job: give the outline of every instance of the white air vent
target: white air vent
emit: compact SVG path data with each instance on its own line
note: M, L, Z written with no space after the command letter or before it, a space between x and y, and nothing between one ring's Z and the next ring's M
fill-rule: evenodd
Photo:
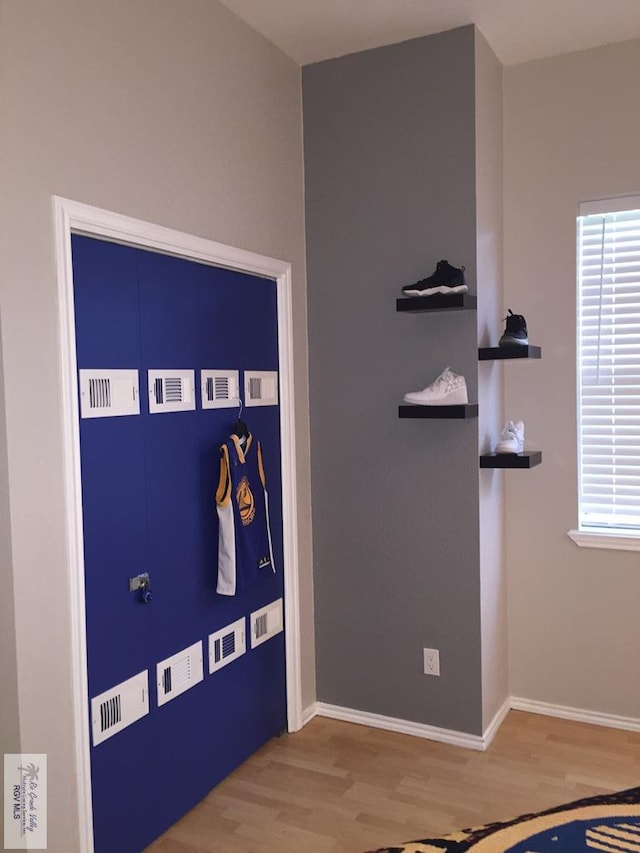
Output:
M242 618L209 636L209 673L213 673L245 654L246 650L246 640L245 619Z
M82 418L97 418L130 415L138 415L140 411L138 370L109 370L81 369L79 373L80 379L80 406Z
M245 407L278 405L278 375L277 371L244 371L244 379Z
M146 670L91 699L91 709L93 746L97 745L149 713L148 686L148 671Z
M162 705L181 694L203 680L204 675L203 668L203 653L202 642L198 642L157 664L157 686L158 706Z
M148 370L149 408L150 413L186 411L195 409L195 370Z
M250 617L251 631L251 649L270 639L283 631L283 602L281 598L259 610L252 612Z
M236 407L239 403L239 371L227 370L201 370L201 400L203 409Z

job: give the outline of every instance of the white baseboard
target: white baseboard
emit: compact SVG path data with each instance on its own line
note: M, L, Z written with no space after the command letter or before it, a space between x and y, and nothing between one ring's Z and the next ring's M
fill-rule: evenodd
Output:
M302 711L302 727L308 724L317 714L317 704L318 703L314 702Z
M484 750L488 749L506 717L511 709L511 699L508 697L496 713L488 726L485 730L483 734Z
M471 749L482 751L486 749L485 738L461 732L372 713L360 711L339 706L318 702L316 706L316 715L325 717L423 738Z
M520 710L538 714L613 728L634 731L640 731L640 718L626 717L565 706L558 705L516 697L510 697L510 707L515 710Z
M640 719L614 715L547 703L516 697L509 697L505 701L481 736L477 736L466 733L400 719L319 702L311 704L303 711L302 718L303 726L310 722L316 715L380 729L409 735L484 752L491 744L504 720L511 709L608 727L632 731L640 731Z

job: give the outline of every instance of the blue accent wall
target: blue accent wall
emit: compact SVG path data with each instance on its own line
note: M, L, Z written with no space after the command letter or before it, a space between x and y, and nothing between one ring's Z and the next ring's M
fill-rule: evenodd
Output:
M274 554L278 570L233 599L217 595L217 519L215 503L220 445L233 428L238 409L200 409L199 369L278 370L276 283L202 264L75 235L73 253L78 368L138 368L140 377L141 415L80 420L85 556L89 696L95 696L146 668L150 674L150 714L94 748L91 753L96 853L138 853L263 743L286 728L284 633L251 650L247 623L247 654L209 677L207 635L284 595L279 410L276 406L245 409L242 418L262 443L270 502ZM205 680L160 708L156 706L155 663L200 640L203 644ZM196 410L149 415L147 369L196 369ZM153 603L143 606L128 589L128 578L146 571L151 575Z

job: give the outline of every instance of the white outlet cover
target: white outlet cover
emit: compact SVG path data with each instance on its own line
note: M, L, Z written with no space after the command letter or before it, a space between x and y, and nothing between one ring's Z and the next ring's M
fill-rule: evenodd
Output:
M423 648L424 675L439 676L440 674L439 650L435 649L431 649Z

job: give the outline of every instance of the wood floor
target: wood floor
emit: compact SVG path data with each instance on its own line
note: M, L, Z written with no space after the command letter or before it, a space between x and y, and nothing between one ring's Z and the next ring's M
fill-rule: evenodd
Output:
M300 732L273 740L210 793L208 797L150 847L146 853L359 853L380 846L476 825L558 805L576 798L640 786L640 734L511 711L488 751L482 753L324 718L315 718Z

